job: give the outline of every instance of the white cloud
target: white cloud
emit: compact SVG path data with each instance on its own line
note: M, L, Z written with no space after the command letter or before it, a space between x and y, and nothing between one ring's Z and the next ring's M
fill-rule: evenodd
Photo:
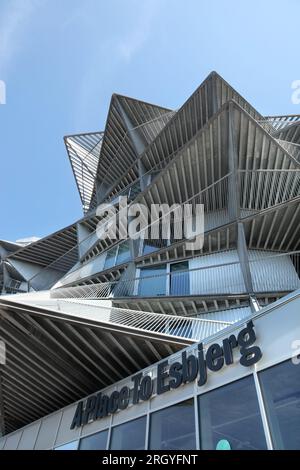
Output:
M162 0L143 0L143 2L139 2L139 6L143 5L139 12L139 16L136 23L136 27L121 39L117 47L117 49L122 59L128 62L140 51L150 36L151 31L154 20L161 6Z
M6 3L6 8L1 12L0 27L0 61L1 71L7 68L11 62L16 52L22 41L22 38L28 24L28 22L36 8L40 6L42 2L41 0L12 0Z

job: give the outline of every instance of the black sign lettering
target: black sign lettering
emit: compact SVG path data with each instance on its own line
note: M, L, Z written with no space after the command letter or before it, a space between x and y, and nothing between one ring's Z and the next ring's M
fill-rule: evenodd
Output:
M256 335L254 329L253 321L249 321L244 329L239 332L237 337L233 334L223 340L221 344L217 343L211 344L208 348L206 353L202 343L198 344L197 355L191 354L189 356L187 351L183 351L181 355L181 362L177 361L170 365L168 360L164 360L157 365L156 382L156 393L159 395L165 393L171 389L175 389L185 383L193 382L196 380L199 387L204 385L207 381L208 376L207 370L216 372L223 368L224 364L229 365L234 364L234 351L239 349L240 356L239 361L242 366L247 367L251 366L258 362L262 356L261 348L254 344L256 340ZM129 406L130 402L131 391L129 387L125 386L120 391L114 390L110 396L99 393L89 397L84 401L78 403L73 420L71 425L71 429L84 425L91 421L113 414L119 410L124 410ZM145 401L150 399L154 392L154 380L148 375L143 376L142 371L131 378L133 383L132 396L132 405L138 404L140 400Z

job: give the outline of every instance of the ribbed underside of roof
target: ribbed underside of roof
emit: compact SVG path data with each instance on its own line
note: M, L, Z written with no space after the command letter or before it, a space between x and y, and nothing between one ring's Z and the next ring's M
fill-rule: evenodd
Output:
M39 307L21 303L20 304L15 297L9 300L0 299L0 336L6 346L6 364L0 367L1 424L2 432L8 433L121 379L177 351L186 345L191 344L189 340L174 339L169 335L158 334L141 330L132 329L123 324L110 325L108 323L72 315L47 310Z
M88 212L90 205L92 196L94 189L103 137L104 133L102 132L96 132L94 133L88 133L69 136L65 137L65 144L77 185L81 199L84 213Z
M20 248L7 258L9 260L10 258L35 264L45 267L51 265L56 261L56 269L66 271L74 265L78 257L77 248L77 231L76 224L73 225L54 233L27 246Z

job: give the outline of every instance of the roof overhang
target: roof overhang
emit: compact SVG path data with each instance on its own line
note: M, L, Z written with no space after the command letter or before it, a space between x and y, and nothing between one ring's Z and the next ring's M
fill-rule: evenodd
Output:
M25 303L14 296L14 300L2 297L0 303L0 340L4 341L6 349L6 362L0 366L1 378L0 376L1 407L0 414L2 433L8 433L69 404L83 397L138 371L194 342L188 339L176 338L152 331L138 331L123 325L110 325L93 317L69 314Z

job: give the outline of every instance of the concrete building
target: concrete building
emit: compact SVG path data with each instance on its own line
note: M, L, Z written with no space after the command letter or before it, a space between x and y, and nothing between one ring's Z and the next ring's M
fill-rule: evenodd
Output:
M1 366L0 396L1 444L3 448L129 448L173 449L200 448L300 448L299 400L300 386L297 359L300 328L297 314L300 290L300 209L300 116L263 116L214 71L204 81L181 108L175 111L119 95L112 96L104 132L89 133L65 137L65 144L82 202L83 217L69 226L25 246L0 241L2 296L0 300L0 338L6 347L6 361ZM150 210L153 205L191 205L193 222L197 205L204 204L203 245L187 249L189 238L185 233L180 239L175 236L176 220L171 218L169 237L140 237L120 236L124 227L119 224L117 240L107 233L107 214L98 210L105 203L120 219L125 195L131 210L137 203ZM185 361L192 356L199 359L196 366L200 376L190 378ZM160 235L165 216L159 214L156 224ZM135 376L142 371L138 379L139 394L135 396ZM177 384L174 377L176 366L182 372ZM207 369L206 381L201 384L201 372ZM155 224L147 221L149 230ZM275 388L276 379L282 384Z

